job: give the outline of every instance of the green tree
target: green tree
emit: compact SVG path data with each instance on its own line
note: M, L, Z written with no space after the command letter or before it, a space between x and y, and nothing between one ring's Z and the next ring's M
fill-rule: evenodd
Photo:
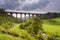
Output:
M33 30L36 35L40 29L41 31L42 29L42 22L40 18L39 17L35 17L33 20L32 25Z
M42 22L40 18L38 17L33 18L32 20L28 20L27 22L21 24L20 27L22 29L23 29L27 30L30 34L34 36L38 34L37 33L40 31L38 30L43 30L42 27Z

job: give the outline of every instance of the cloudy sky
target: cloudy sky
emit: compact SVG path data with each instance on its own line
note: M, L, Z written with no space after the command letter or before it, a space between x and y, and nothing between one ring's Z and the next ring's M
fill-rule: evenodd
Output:
M0 8L3 8L7 10L13 10L26 11L30 11L43 12L49 12L50 11L55 12L59 12L60 10L60 0L0 0Z

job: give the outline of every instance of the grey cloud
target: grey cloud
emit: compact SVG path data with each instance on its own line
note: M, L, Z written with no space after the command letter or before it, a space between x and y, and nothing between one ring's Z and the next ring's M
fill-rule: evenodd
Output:
M36 8L41 8L41 9L47 5L49 1L47 0L40 0L38 3L29 5L29 4L24 5L19 3L18 0L7 0L3 1L6 3L4 5L0 5L0 7L2 7L6 9L16 9L16 7L18 11L19 8L17 8L18 6L21 7L22 10L27 10L25 11L31 10L38 9ZM25 3L25 0L19 0L20 1ZM23 7L20 6L23 5ZM40 3L40 1L41 1L41 2Z
M33 10L38 10L38 11L60 11L60 0L39 0L39 2L38 3L33 3L33 4L25 4L25 2L26 0L2 0L2 2L0 2L0 8L9 9L13 10L16 9L16 10L33 11ZM4 4L2 4L3 2ZM19 1L21 1L19 2ZM21 2L21 3L20 3Z
M54 11L52 12L56 11L60 11L60 0L51 0L50 4L49 2L48 5L41 11Z
M14 9L20 4L16 1L18 0L5 0L4 2L6 3L4 5L0 5L0 7L4 8L5 9Z
M29 4L24 5L22 8L22 9L28 11L26 10L30 10L39 9L37 8L43 9L46 5L47 7L47 4L51 1L45 0L47 1L43 0L40 0L38 3L29 5Z
M42 2L39 1L38 3L30 5L26 5L23 7L21 8L24 10L31 10L38 9L38 8L42 9L50 2L48 0L44 1L45 0L41 0Z

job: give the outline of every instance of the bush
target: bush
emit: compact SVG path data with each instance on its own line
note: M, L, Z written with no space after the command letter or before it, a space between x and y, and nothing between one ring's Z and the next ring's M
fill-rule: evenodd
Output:
M31 26L32 30L34 33L35 34L36 34L40 31L38 30L42 30L42 22L40 18L39 17L35 17L32 22Z
M6 29L8 29L12 27L13 25L14 27L14 20L11 20L14 18L10 17L7 13L7 15L3 15L1 12L0 15L1 13L0 18L0 26Z
M25 29L31 25L32 21L30 20L26 21L25 23L21 23L20 26L21 29Z
M34 36L36 34L40 31L38 30L43 30L42 27L42 22L40 18L38 17L33 18L32 20L28 20L27 22L21 24L20 27L22 29L23 29L27 30L30 34Z

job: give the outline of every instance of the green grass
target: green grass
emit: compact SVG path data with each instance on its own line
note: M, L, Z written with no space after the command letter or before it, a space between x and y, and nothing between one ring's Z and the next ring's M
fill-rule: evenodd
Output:
M60 26L52 25L43 24L44 28L43 26L44 31L52 33L59 33L60 35L60 30L59 32L60 28Z
M29 34L26 30L20 29L19 30L19 25L21 24L14 24L16 25L11 28L7 30L3 28L2 27L0 31L5 31L7 33L4 33L0 32L0 40L35 40L35 38ZM9 33L8 34L8 32L9 32ZM17 35L18 35L18 36L17 37Z
M0 40L23 40L23 39L19 37L15 37L7 34L0 33Z
M46 33L50 33L55 34L53 33L58 34L60 35L60 18L56 18L54 19L48 20L44 20L43 23L43 27L44 31L48 32ZM56 24L55 22L56 20Z

